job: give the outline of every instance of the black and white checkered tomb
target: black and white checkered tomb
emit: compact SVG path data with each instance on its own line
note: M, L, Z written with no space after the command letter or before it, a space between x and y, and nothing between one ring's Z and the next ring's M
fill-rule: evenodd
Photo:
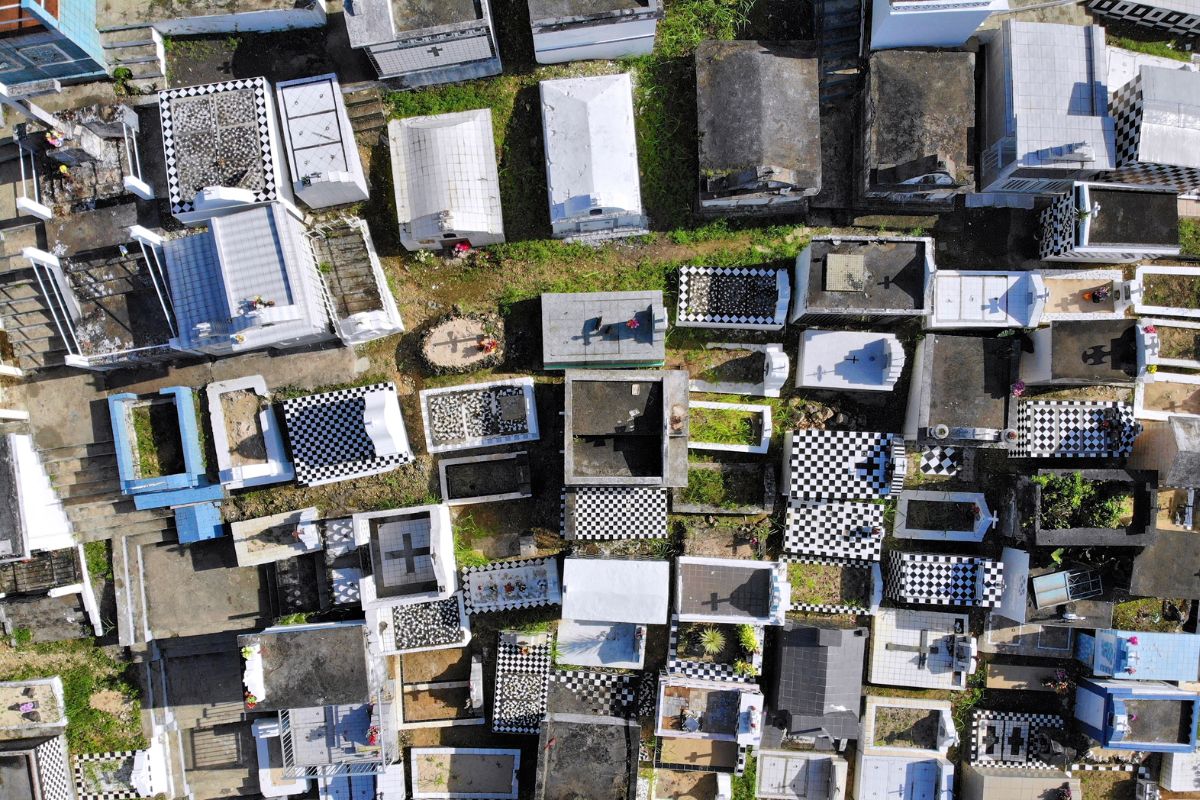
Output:
M1076 249L1076 230L1078 221L1075 205L1075 195L1073 191L1054 200L1040 215L1041 233L1039 243L1039 257L1043 259L1068 256Z
M365 396L374 391L394 389L394 384L388 382L289 399L284 402L284 417L292 452L297 482L303 485L344 480L390 470L411 462L413 457L407 453L384 456L376 456L374 445L366 430L364 420Z
M68 765L65 739L62 735L45 740L34 748L37 765L42 800L73 800L72 781Z
M574 538L584 540L663 538L667 536L668 491L662 488L648 487L615 487L580 487L568 490L567 495L574 495Z
M1002 562L979 557L891 551L887 563L885 586L886 595L895 602L928 605L991 607L999 605L1004 588Z
M407 604L392 607L392 617L397 650L416 650L440 647L463 642L467 637L460 614L458 594L445 599L423 603Z
M951 477L957 475L963 465L963 451L959 448L936 445L923 451L920 456L919 470L922 474Z
M1062 716L978 709L973 712L971 721L970 764L1030 769L1047 768L1048 764L1032 755L1029 745L1039 733L1065 730L1065 724Z
M628 718L636 715L637 705L638 686L640 679L638 675L575 670L557 670L552 675L552 680L565 687L594 713L606 716Z
M240 179L227 188L241 188L251 191L255 202L267 202L277 199L270 119L272 112L267 99L268 86L265 78L256 77L167 90L159 93L159 106L169 198L173 215L195 210L194 199L198 191L218 183L218 170L234 174L243 167ZM211 172L203 171L210 162Z
M137 751L114 751L105 753L86 753L73 756L76 791L80 800L138 800L142 795L130 786L125 788L110 787L107 791L92 791L88 775L97 771L97 765L107 763L113 767L113 771L125 775L131 770Z
M783 548L786 553L792 554L864 561L878 561L881 553L884 537L874 535L873 531L883 527L884 508L882 504L856 501L802 500L791 499L786 513Z
M514 644L500 641L497 648L496 678L492 720L492 728L495 733L537 734L545 717L547 696L547 687L551 669L550 644L527 646L524 653Z
M1135 420L1131 406L1120 402L1054 401L1025 400L1019 403L1017 411L1018 445L1009 451L1011 457L1086 457L1111 458L1128 456L1135 440L1142 430L1141 424Z
M1157 162L1142 158L1141 145L1142 130L1146 117L1144 90L1140 73L1113 93L1109 112L1115 123L1117 167L1096 178L1108 182L1158 186L1169 188L1180 194L1200 191L1200 169ZM1128 3L1123 0L1118 5L1137 7L1142 10L1148 9L1147 5ZM1195 33L1200 33L1200 12L1192 17L1196 28ZM1152 113L1151 118L1157 120L1159 115ZM1111 3L1115 0L1104 0Z
M779 298L777 282L777 270L761 268L722 268L699 266L684 266L679 271L677 320L683 322L763 325L783 325L786 321L783 314L776 315Z
M786 456L788 463L788 495L798 499L872 499L887 496L893 491L894 477L903 485L903 473L893 475L894 438L893 434L854 431L800 430L793 433Z

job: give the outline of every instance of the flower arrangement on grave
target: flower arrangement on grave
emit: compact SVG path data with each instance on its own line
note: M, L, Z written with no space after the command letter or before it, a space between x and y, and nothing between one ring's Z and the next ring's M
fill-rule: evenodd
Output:
M368 745L374 746L378 745L379 741L380 730L378 726L373 725L368 728L366 737Z
M255 708L258 704L258 698L253 694L247 691L244 696L244 700L246 708L251 709Z
M495 337L482 337L479 341L478 345L481 351L485 354L492 354L497 350L499 343Z
M1011 385L1011 395L1018 398L1024 396L1026 388L1026 385L1023 381L1019 380Z
M632 330L635 330L640 327L640 324L636 318L631 318L625 323L626 327Z
M1153 334L1157 332L1156 326L1152 324L1148 324L1143 327L1143 331L1148 334Z

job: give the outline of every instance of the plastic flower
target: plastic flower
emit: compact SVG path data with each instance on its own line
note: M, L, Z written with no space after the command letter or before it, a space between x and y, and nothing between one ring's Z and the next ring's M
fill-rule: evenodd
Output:
M632 318L626 322L626 326L631 329L637 329L640 325L636 318Z
M1026 385L1022 380L1017 380L1011 387L1011 393L1013 397L1021 397L1025 394Z
M1153 334L1157 332L1156 326L1152 324L1148 324L1143 327L1143 331L1148 334Z

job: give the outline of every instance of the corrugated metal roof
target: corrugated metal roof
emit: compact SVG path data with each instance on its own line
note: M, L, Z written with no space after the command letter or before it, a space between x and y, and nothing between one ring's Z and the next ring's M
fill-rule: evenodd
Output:
M540 85L551 222L588 215L592 209L611 209L641 213L641 201L630 75L624 74L544 81Z

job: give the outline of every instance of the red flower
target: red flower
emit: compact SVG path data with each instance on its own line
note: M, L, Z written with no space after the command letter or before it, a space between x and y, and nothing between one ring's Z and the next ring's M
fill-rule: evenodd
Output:
M636 318L632 318L626 322L626 326L631 329L637 329L640 325Z

